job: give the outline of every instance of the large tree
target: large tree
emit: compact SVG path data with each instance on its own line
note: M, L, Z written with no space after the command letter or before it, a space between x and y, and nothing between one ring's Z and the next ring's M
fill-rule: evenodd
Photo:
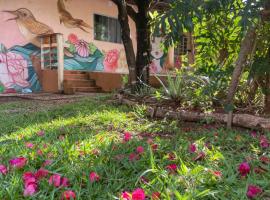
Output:
M118 9L118 17L122 30L122 38L125 49L129 71L129 82L133 90L138 88L145 84L149 84L149 65L151 61L150 53L151 49L151 41L150 43L151 35L151 29L150 24L151 20L150 15L150 11L154 9L159 9L165 6L166 7L169 0L161 0L163 1L155 0L112 0L116 5ZM129 17L135 22L136 28L137 49L136 56L130 35L130 28Z

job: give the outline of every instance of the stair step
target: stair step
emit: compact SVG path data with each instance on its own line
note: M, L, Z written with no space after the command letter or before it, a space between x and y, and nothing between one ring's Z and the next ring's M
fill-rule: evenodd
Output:
M69 87L92 87L96 86L95 80L91 79L88 80L84 79L66 79L64 80L67 85L69 85Z
M80 74L80 73L76 74L64 74L64 79L69 79L67 80L71 79L88 80L89 78L89 74L85 73Z
M75 92L101 92L101 88L99 87L72 87Z
M84 71L68 70L65 70L64 72L65 76L67 74L88 74L88 72Z

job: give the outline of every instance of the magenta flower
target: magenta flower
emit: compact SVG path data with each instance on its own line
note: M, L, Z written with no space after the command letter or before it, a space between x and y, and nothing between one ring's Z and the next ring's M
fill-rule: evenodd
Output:
M33 196L37 191L38 186L37 183L37 179L35 175L31 172L26 172L23 174L24 188L24 196Z
M166 168L168 170L172 173L175 173L177 170L177 165L175 164L169 164L171 165L167 165Z
M5 175L7 174L8 170L6 166L0 164L0 174Z
M93 182L91 183L99 181L100 178L98 174L94 172L91 172L89 175L90 182Z
M129 160L132 161L139 160L140 159L139 155L135 154L136 153L131 153L129 156Z
M152 144L151 147L152 151L157 151L158 147L158 144Z
M49 181L48 181L50 185L54 185L56 187L60 187L61 185L61 176L57 174L52 175L49 179Z
M140 154L144 153L144 148L142 146L138 146L136 150L137 153Z
M124 133L124 139L123 137L124 142L129 142L127 141L131 140L132 136L131 133L127 132Z
M41 130L37 132L37 135L40 136L44 136L45 134L46 133L42 130Z
M76 195L75 192L72 191L72 190L68 190L63 192L61 200L73 200L71 199L75 200L76 199Z
M38 187L36 183L32 183L27 185L26 186L24 190L24 194L22 194L26 197L29 196L33 196L37 191Z
M270 145L270 144L266 136L262 135L260 138L260 144L261 148L268 148Z
M18 158L14 158L9 161L9 163L12 167L17 168L21 168L25 166L27 162L27 159L23 157L16 157Z
M129 194L129 193L125 191L125 193L124 191L121 195L121 199L124 200L131 200L131 194Z
M238 170L241 175L242 176L246 176L250 171L250 167L248 163L246 162L242 162L239 166Z
M194 143L193 143L189 145L189 152L192 153L196 152L197 148L196 144Z
M143 189L139 188L135 190L132 192L132 200L145 200L146 198L145 194Z
M35 176L37 179L41 179L47 177L49 172L47 172L49 171L43 168L40 168L35 174Z
M43 164L41 165L44 167L52 164L53 162L53 160L45 160Z
M29 142L28 141L25 145L26 147L32 149L34 146L34 144Z
M84 57L84 58L89 56L90 52L89 51L89 47L88 47L89 45L86 41L82 40L78 40L76 44L75 45L76 51L79 56Z
M246 195L247 195L248 198L252 199L256 197L261 193L262 193L262 189L260 187L253 185L249 185L247 191Z
M131 194L125 191L121 194L121 199L124 200L131 200Z
M68 178L64 177L61 179L61 186L64 187L68 187L70 185L69 180Z
M250 135L252 136L250 137L256 138L257 137L257 133L254 129L253 131L251 131Z

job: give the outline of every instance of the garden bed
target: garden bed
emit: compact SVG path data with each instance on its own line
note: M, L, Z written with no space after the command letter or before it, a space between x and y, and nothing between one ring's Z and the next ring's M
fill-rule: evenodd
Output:
M117 97L119 102L127 105L132 106L139 104L143 104L147 106L146 113L147 111L147 115L153 118L168 118L176 120L192 122L202 122L209 123L209 122L222 124L226 124L228 120L228 116L225 112L217 113L219 112L205 113L200 110L201 109L195 110L185 110L179 107L173 102L160 103L153 98L146 98L145 100L141 98L135 98L134 96L118 94ZM250 114L241 113L233 114L232 121L233 125L256 130L270 131L270 118L266 118Z

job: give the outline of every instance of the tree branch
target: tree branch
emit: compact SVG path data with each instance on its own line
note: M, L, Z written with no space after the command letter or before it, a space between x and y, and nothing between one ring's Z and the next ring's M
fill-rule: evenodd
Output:
M134 22L138 21L137 20L137 13L133 8L132 6L128 5L127 6L127 11L129 16L131 17Z

